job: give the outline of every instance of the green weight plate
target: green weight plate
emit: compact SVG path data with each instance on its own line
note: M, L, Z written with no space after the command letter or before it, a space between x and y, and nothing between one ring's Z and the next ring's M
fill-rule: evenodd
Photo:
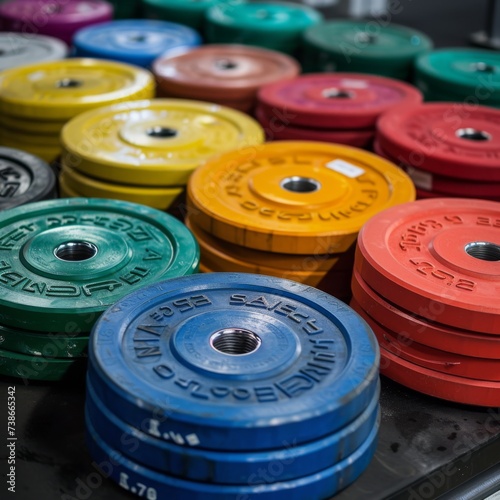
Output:
M421 81L426 84L430 92L435 92L439 94L451 92L455 95L457 100L463 100L467 98L478 99L480 104L487 104L491 101L496 103L500 102L500 58L497 53L489 51L461 48L459 49L444 49L433 51L418 57L415 63L415 82Z
M394 24L383 26L377 23L346 21L329 21L309 28L304 34L303 39L304 51L302 63L307 71L342 71L372 73L385 76L402 77L409 77L412 64L415 57L431 49L433 45L431 40L424 34L416 30Z
M35 203L3 212L0 216L0 302L2 324L33 331L71 333L75 331L89 332L95 321L104 310L125 295L142 286L166 279L191 274L197 271L199 260L199 248L190 231L172 216L151 208L132 203L112 200L72 198Z
M292 54L298 47L302 33L308 28L321 22L322 16L319 12L309 7L286 2L262 2L252 3L230 2L216 5L207 10L206 17L206 36L208 41L212 43L235 43L255 45Z
M42 356L50 358L86 357L88 341L88 334L80 334L77 329L71 334L33 332L4 326L0 326L0 349L28 355Z
M0 349L0 375L4 375L19 378L26 380L55 381L71 378L74 375L81 375L85 374L86 360L77 358L50 358L42 356L27 355Z

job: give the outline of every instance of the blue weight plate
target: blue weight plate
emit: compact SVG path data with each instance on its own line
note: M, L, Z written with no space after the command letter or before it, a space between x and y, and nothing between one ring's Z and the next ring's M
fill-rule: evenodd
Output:
M190 480L219 484L245 484L249 477L270 476L277 482L290 480L319 472L336 464L350 455L364 443L377 422L379 413L379 389L368 406L360 416L341 430L322 439L297 446L292 439L282 444L279 449L261 452L242 452L212 451L200 449L196 446L189 448L177 445L174 441L165 441L154 438L126 424L109 411L96 395L91 383L87 383L86 411L87 418L98 432L106 437L107 442L111 447L140 464L168 474Z
M288 481L275 481L269 476L259 477L249 476L243 485L220 485L201 482L194 482L170 476L147 468L136 463L109 446L103 434L96 431L91 422L86 419L86 443L91 456L101 469L104 475L117 483L124 489L144 498L159 499L222 500L321 500L330 497L356 480L368 466L375 452L379 425L378 421L363 444L352 454L335 465L317 473Z
M77 31L73 40L75 57L91 57L115 60L129 63L144 67L149 67L155 58L170 52L197 46L202 42L198 33L190 27L164 21L133 19L135 20L121 20L89 26Z
M205 449L255 450L276 449L292 437L299 444L326 436L355 419L369 404L377 389L379 357L378 345L370 328L354 311L338 300L319 290L287 280L252 274L213 273L166 281L131 294L108 309L94 329L89 349L90 364L89 375L98 396L114 414L135 427L145 428L148 434L169 440L172 435L181 435L186 443L193 442Z

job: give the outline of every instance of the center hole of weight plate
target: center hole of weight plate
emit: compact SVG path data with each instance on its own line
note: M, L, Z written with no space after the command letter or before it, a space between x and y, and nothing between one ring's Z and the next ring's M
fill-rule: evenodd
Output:
M491 65L483 62L473 63L472 66L473 70L478 72L487 73L493 73L496 71L494 66Z
M60 80L56 83L56 87L59 88L76 88L81 86L82 82L81 81L69 78L65 78Z
M298 176L294 176L284 179L281 183L281 187L286 190L291 192L298 193L309 193L317 191L321 188L321 184L317 181L313 179Z
M362 33L357 33L355 37L355 41L359 43L372 44L374 44L377 40L378 39L377 35L368 33Z
M354 92L336 88L331 88L327 89L324 89L322 92L323 97L331 99L349 99L353 98L355 94Z
M473 257L481 260L495 262L500 260L500 246L492 243L486 242L473 242L465 245L465 250L467 254Z
M141 43L146 41L147 40L147 36L145 35L138 34L130 37L130 40L133 42Z
M54 250L54 254L58 259L63 261L74 262L88 260L94 257L98 252L98 248L94 244L84 241L70 241L60 245Z
M215 62L215 65L218 69L227 70L235 69L238 65L235 62L228 59L220 59Z
M254 352L261 346L262 341L258 335L249 330L238 328L228 328L219 331L213 334L210 339L210 344L213 349L224 354L233 355L246 355Z
M468 140L475 141L487 141L491 140L491 135L487 132L471 128L464 128L456 131L457 137Z
M159 126L155 126L148 129L146 132L147 135L154 138L171 138L176 137L178 133L177 130L171 128Z

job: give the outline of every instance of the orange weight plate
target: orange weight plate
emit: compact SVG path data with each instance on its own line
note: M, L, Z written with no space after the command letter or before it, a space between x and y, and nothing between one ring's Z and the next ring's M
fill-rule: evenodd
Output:
M367 152L346 146L318 142L279 141L224 154L207 162L195 171L189 181L187 201L193 222L216 237L241 246L272 252L294 254L343 253L351 246L363 224L381 210L414 199L415 193L413 184L407 175L393 164Z
M500 203L482 200L451 198L438 198L418 201L391 208L371 219L359 234L355 267L363 279L379 294L403 309L423 311L419 315L429 319L429 310L435 304L443 304L438 321L449 326L482 333L500 334L500 212Z

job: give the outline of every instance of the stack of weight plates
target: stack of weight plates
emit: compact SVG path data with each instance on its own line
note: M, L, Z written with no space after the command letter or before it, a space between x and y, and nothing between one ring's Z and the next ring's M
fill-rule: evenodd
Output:
M96 463L111 464L105 474L127 491L146 498L224 500L242 499L293 500L324 500L352 483L367 467L375 451L379 421L379 354L376 340L366 322L341 302L315 289L294 282L255 275L216 273L165 281L127 296L104 314L93 330L90 344L86 407L87 447Z
M295 54L299 48L301 35L308 28L322 21L322 14L309 7L286 2L262 2L248 3L237 1L219 3L213 6L206 12L205 30L207 41L211 43L233 43L259 46L289 54Z
M479 104L500 107L500 59L496 53L491 51L461 48L459 49L443 49L430 52L417 58L415 65L414 83L422 90L426 101L455 101L473 105Z
M15 67L40 62L51 61L63 59L67 56L68 48L65 43L56 38L41 35L31 34L28 36L22 34L10 32L0 33L0 71Z
M228 2L233 0L142 0L142 8L144 17L154 19L159 19L182 24L193 28L201 32L203 31L205 15L206 10L210 7L221 2Z
M162 57L154 63L153 68L158 84L165 96L204 100L231 107L248 113L254 108L258 89L266 84L295 77L300 73L300 67L294 59L284 54L264 49L241 45L228 44L226 45L208 45L194 49L179 55Z
M423 393L459 403L496 407L500 406L500 303L498 298L500 271L500 203L482 200L460 199L434 199L418 201L392 208L372 218L359 233L353 282L353 307L364 316L377 335L381 348L381 372L396 381Z
M315 142L281 141L222 155L199 168L190 179L187 196L187 223L197 238L201 248L201 271L220 271L259 273L292 279L321 289L345 301L350 300L350 283L352 272L354 245L359 229L371 216L390 206L414 200L415 194L414 187L408 176L394 165L372 154L351 147Z
M342 73L322 73L324 74L303 75L289 80L263 86L258 95L258 107L256 113L257 118L265 130L268 140L313 140L346 144L355 147L372 148L377 118L384 112L393 107L400 105L407 106L420 103L422 99L420 92L411 85L387 78L369 75Z
M301 62L305 72L338 71L344 71L376 74L408 81L411 77L414 61L417 56L431 49L433 45L431 40L424 34L416 30L391 23L385 26L381 24L372 22L336 21L329 21L310 28L304 33Z
M60 153L60 134L64 125L68 120L82 112L100 106L126 100L152 98L155 91L154 77L148 71L127 64L89 59L68 59L60 61L56 61L30 65L3 71L0 75L0 144L27 151L48 161L54 160ZM87 147L91 147L98 137L87 137Z
M0 212L0 305L1 309L0 336L0 374L39 380L56 380L71 376L74 369L84 366L89 333L94 323L104 310L129 293L143 286L167 279L194 273L198 269L199 251L195 239L186 227L169 215L140 205L110 200L73 199L37 202Z
M80 57L93 57L120 61L144 67L149 68L154 60L162 55L188 49L201 44L201 39L198 33L191 28L177 24L161 21L135 19L109 22L84 28L75 34L73 41L75 56Z
M449 197L464 197L486 199L500 201L500 110L488 107L454 103L434 103L406 107L392 110L383 115L378 123L377 140L374 148L377 153L400 165L411 177L417 188L417 197L422 198Z
M57 197L57 186L55 174L52 169L47 163L36 157L25 152L13 149L0 147L0 212L5 210L36 201L52 199Z
M63 150L61 165L60 188L61 196L77 196L119 199L140 203L164 210L184 192L184 188L192 171L213 155L247 146L260 144L264 139L264 133L257 122L243 113L227 108L198 101L157 99L155 100L132 101L83 113L69 122L64 128L61 135Z
M113 16L113 7L110 3L100 0L83 0L59 1L55 2L50 0L8 0L0 4L0 31L7 31L20 32L27 35L36 34L48 35L61 39L69 45L75 32L83 27L111 20Z

